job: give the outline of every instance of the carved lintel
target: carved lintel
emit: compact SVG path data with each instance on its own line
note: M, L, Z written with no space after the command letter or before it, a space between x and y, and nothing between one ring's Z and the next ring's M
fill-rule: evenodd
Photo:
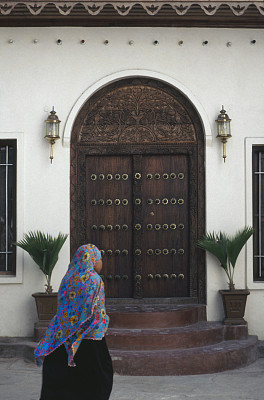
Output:
M132 85L126 84L114 90L102 97L92 104L81 127L79 139L79 143L138 143L142 144L157 143L196 143L195 129L193 123L183 105L174 97L169 93L159 88L155 88L142 84Z
M199 0L193 1L184 0L180 1L154 1L150 0L136 1L131 0L121 1L109 1L99 0L92 2L90 0L75 2L77 1L58 1L35 0L34 2L25 0L15 0L11 1L0 1L0 14L5 15L14 14L18 14L20 18L24 18L24 12L21 16L20 6L26 7L30 14L36 16L50 12L55 15L55 11L50 11L49 7L56 9L59 14L64 16L73 15L80 10L76 5L81 5L81 14L95 16L106 13L107 6L111 5L117 15L124 17L133 14L134 10L138 10L138 5L140 5L144 13L151 17L163 12L164 6L170 7L173 13L180 16L186 15L193 6L198 6L203 14L210 16L217 14L223 5L228 7L234 15L239 16L244 15L248 8L253 6L259 14L264 15L263 1L248 1L242 0L238 1L234 0L224 1L215 0L207 1L203 1Z

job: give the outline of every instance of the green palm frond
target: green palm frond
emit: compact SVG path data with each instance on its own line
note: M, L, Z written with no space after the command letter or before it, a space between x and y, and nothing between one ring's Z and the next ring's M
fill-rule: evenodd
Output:
M214 233L209 233L203 236L197 243L198 247L199 247L209 252L215 256L219 261L222 267L225 269L227 268L227 254L226 250L227 244L227 237L223 234L220 231L220 234L217 234L213 232Z
M255 230L251 227L245 227L245 228L238 231L234 236L229 239L227 247L227 254L230 261L233 267L235 267L236 262L239 255L243 247L247 241L251 236Z
M197 246L209 252L215 256L219 261L221 266L225 271L228 277L230 290L234 289L234 285L233 278L235 265L239 254L249 238L250 238L254 231L253 227L246 227L238 231L234 236L230 237L226 233L220 232L218 234L214 233L208 233L204 236L197 242Z
M68 234L64 234L60 233L57 237L53 237L49 234L45 234L39 230L35 232L31 231L27 234L25 234L24 239L13 244L25 250L29 254L45 275L47 280L48 287L50 287L50 283L52 272L58 260L58 256L60 251L68 236Z

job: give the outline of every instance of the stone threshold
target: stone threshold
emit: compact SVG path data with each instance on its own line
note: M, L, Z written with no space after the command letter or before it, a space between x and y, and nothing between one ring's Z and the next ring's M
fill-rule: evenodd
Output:
M183 305L190 304L197 304L198 302L197 298L195 297L176 297L174 298L144 298L140 299L130 298L106 298L106 306L109 305L127 305L125 304L134 305L155 305L157 304L162 305L166 305L173 304L178 305L185 304Z

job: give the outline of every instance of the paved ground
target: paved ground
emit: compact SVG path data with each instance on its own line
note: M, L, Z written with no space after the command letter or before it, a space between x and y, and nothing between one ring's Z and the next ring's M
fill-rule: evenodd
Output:
M191 376L161 377L141 377L115 376L114 381L114 387L110 400L221 400L264 400L264 358L260 358L254 363L247 367L231 371L216 374ZM21 359L15 358L0 358L0 400L39 400L39 393L41 382L41 368L36 367L32 362L27 362Z

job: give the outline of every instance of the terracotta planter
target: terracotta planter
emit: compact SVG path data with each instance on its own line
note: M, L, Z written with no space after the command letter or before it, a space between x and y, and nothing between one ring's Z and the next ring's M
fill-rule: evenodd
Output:
M244 325L248 323L243 319L245 310L246 305L247 297L250 293L249 290L236 290L232 291L226 290L219 290L220 294L221 294L223 302L225 314L225 318L223 321L224 324L229 325Z
M46 321L50 321L56 313L57 309L57 293L45 294L47 293L35 293L31 295L35 298L37 308L38 316L39 320L41 321L45 320Z
M38 341L41 339L49 325L50 321L57 312L57 293L45 294L47 293L35 293L31 295L35 298L38 316L39 322L35 323L34 330L34 341Z

